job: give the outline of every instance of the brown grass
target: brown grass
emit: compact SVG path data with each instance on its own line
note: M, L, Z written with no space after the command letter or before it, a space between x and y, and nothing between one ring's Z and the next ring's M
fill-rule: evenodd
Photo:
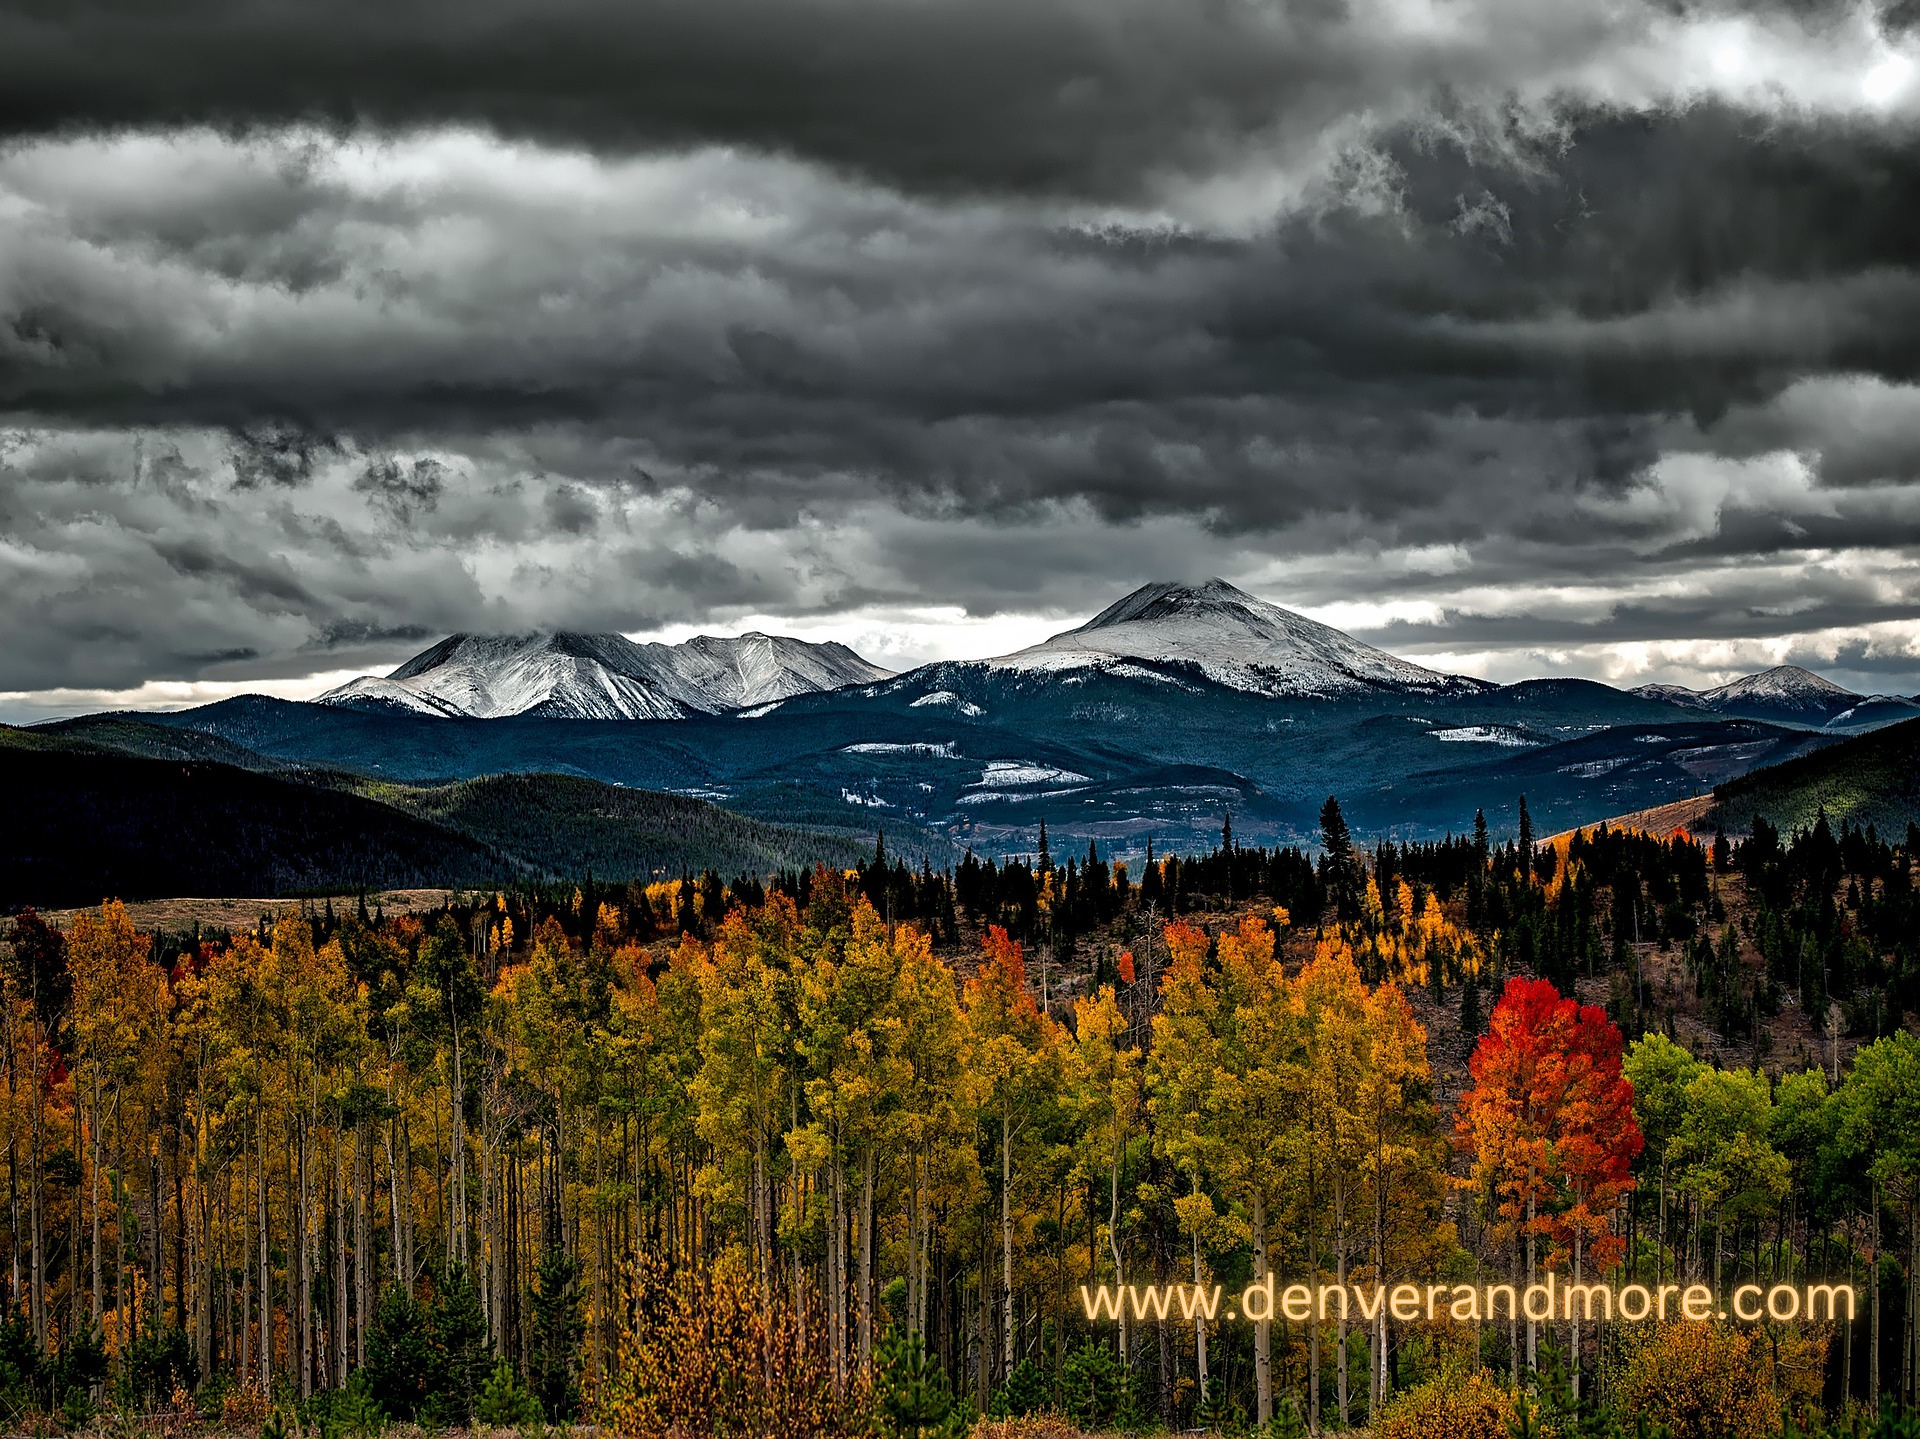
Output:
M250 928L264 919L272 922L285 910L298 907L303 901L295 899L178 897L128 903L125 907L136 929L148 933L185 933L195 928L236 930ZM414 912L439 908L452 891L435 888L382 891L366 896L369 910L382 906L388 913ZM77 909L48 911L44 917L63 929L69 928ZM353 897L334 897L335 912L349 912L357 902ZM323 906L325 900L313 900L306 903Z

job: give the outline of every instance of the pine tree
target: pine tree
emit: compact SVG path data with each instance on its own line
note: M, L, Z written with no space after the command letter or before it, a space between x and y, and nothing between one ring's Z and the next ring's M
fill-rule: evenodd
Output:
M578 1263L563 1243L557 1204L550 1210L543 1251L537 1266L537 1286L529 1296L531 1347L528 1378L532 1392L550 1423L571 1420L579 1407L580 1395L576 1364L586 1326L578 1287Z
M477 1424L496 1429L526 1429L538 1424L543 1419L540 1405L520 1381L509 1362L502 1358L494 1366L474 1405L473 1416Z
M433 1315L437 1359L434 1392L429 1404L437 1421L450 1427L463 1427L474 1412L475 1403L490 1365L491 1356L486 1322L472 1277L464 1265L454 1264L443 1282L435 1303Z
M964 1432L945 1371L927 1356L921 1337L890 1327L878 1346L875 1386L875 1405L882 1432L898 1439L932 1439Z
M380 1298L368 1335L366 1372L373 1397L387 1414L396 1419L414 1419L427 1399L436 1358L430 1311L406 1289L391 1285Z
M1477 1036L1481 1030L1482 1020L1478 975L1470 971L1463 986L1460 1025L1461 1034L1468 1036Z
M1322 880L1329 890L1341 920L1357 918L1361 885L1350 832L1337 799L1330 794L1320 812L1323 855L1321 863Z

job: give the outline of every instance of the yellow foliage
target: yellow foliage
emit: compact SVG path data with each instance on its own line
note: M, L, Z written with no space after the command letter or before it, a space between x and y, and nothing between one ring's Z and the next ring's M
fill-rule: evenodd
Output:
M1084 1432L1062 1417L1047 1413L1000 1420L981 1420L974 1429L970 1439L1088 1439Z
M1385 1409L1375 1439L1507 1439L1516 1412L1513 1394L1493 1381L1484 1371L1474 1370L1462 1376L1442 1376L1423 1384L1394 1399Z
M1664 1326L1631 1357L1612 1395L1619 1410L1671 1429L1674 1439L1760 1439L1774 1432L1782 1405L1774 1388L1771 1362L1747 1331L1715 1325L1681 1323Z

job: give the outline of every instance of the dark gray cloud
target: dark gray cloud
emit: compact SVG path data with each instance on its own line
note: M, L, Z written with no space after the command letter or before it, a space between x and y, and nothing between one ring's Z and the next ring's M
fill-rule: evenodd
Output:
M0 9L0 129L24 136L203 124L236 131L304 122L376 129L463 124L552 145L619 152L722 144L818 162L913 191L1049 194L1133 202L1173 177L1208 178L1253 150L1307 155L1346 120L1427 107L1436 92L1495 101L1594 83L1595 58L1620 59L1605 88L1628 99L1684 83L1688 29L1732 17L1768 42L1826 28L1837 14L1868 22L1841 7L1543 5L1467 0L1440 11L1377 0L1207 0L1179 5L1147 0L662 0L639 6L620 0L331 0L182 0L160 7L134 0L17 0Z
M748 4L267 6L0 5L0 317L0 691L127 690L367 667L448 629L560 624L653 631L754 621L857 640L890 661L1003 648L1151 576L1222 573L1428 659L1505 676L1558 668L1631 679L1714 675L1789 654L1861 674L1920 674L1920 170L1911 40L1887 15L1812 7L1342 4Z

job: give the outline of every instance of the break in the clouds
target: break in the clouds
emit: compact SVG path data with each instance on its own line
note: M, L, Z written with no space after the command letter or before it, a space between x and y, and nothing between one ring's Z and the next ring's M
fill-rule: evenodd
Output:
M1504 679L1549 672L1701 682L1790 658L1867 690L1920 690L1920 45L1900 11L1854 6L1391 0L1293 3L794 3L197 4L0 5L0 702L10 713L191 700L249 687L308 694L339 672L385 666L448 630L569 626L671 636L754 626L850 642L884 664L1002 652L1084 616L1144 578L1220 575L1427 662Z

